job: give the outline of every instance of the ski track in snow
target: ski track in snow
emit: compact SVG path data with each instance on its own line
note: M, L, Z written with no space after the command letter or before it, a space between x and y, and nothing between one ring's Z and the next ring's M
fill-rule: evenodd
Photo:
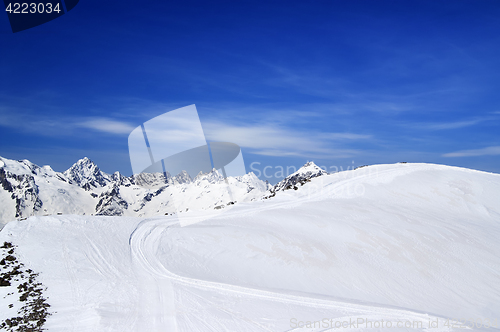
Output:
M355 320L362 315L365 319L381 320L422 322L423 326L427 325L429 321L439 319L439 325L443 327L431 329L437 332L453 331L444 325L446 318L400 309L363 305L337 301L333 301L266 291L227 284L184 277L173 273L165 268L158 260L155 254L160 239L170 227L178 227L178 222L152 218L141 221L130 237L129 241L131 253L135 260L141 264L145 270L153 275L157 281L168 279L176 283L202 289L207 289L217 292L230 293L263 299L286 304L292 304L316 308L333 309L337 311L356 314L339 317L338 320L347 321L351 319ZM163 300L155 301L159 306L163 305ZM176 331L175 326L169 326L168 330ZM305 330L300 328L293 328L287 331ZM328 331L333 329L328 328L314 331Z

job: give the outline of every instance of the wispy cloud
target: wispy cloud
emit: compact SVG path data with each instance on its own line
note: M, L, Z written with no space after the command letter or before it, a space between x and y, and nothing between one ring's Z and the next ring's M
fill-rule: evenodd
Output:
M14 128L18 130L33 133L44 136L65 136L79 134L78 129L90 129L93 131L116 135L125 135L130 133L135 127L128 122L116 119L104 117L82 117L38 118L34 119L30 115L19 112L12 112L3 115L0 108L0 126Z
M356 150L343 147L345 141L360 140L365 140L371 138L371 136L352 133L327 133L308 131L303 131L299 129L265 124L244 125L240 124L230 124L213 121L205 124L207 139L215 141L227 141L235 143L242 147L250 149L252 153L261 155L272 156L304 156L314 158L329 158L333 156L340 157L347 157L360 153Z
M327 107L323 105L315 105L312 110L288 109L273 111L273 107L269 105L263 108L249 109L242 113L238 107L240 116L235 116L231 109L230 105L226 105L227 110L219 113L218 119L214 119L214 115L208 119L202 119L204 131L208 140L233 142L247 149L248 153L266 156L285 157L295 156L318 159L323 158L339 157L346 158L356 155L361 152L351 147L351 142L366 141L372 139L372 135L361 133L336 131L321 131L311 128L310 124L321 120L321 113L313 110ZM118 136L125 136L131 133L139 124L128 121L115 117L85 117L37 118L33 120L26 120L33 118L22 113L9 112L9 117L1 117L0 126L6 126L20 130L44 136L55 136L66 137L91 133L100 133ZM173 131L173 128L168 128L173 140L185 134L190 134L190 130ZM156 112L161 111L160 107L155 107ZM250 117L242 114L253 114Z
M472 126L484 121L484 119L474 119L476 120L461 121L442 123L438 123L430 124L426 126L429 129L434 130L438 130L457 129Z
M500 155L500 146L489 146L491 147L487 147L479 149L463 150L450 153L443 154L443 157L470 157L477 156L496 155Z
M484 122L498 120L498 117L489 115L490 116L481 116L470 119L466 119L457 121L452 121L436 123L437 122L421 123L411 123L410 125L416 129L439 130L450 130L464 128L474 126ZM496 112L490 112L490 114L496 114ZM497 113L500 114L500 112Z
M95 119L84 120L81 122L76 122L72 124L74 126L91 129L97 131L113 134L130 134L135 127L125 122L107 118L93 118Z
M335 140L361 140L368 139L372 138L372 135L367 135L351 133L325 133L321 134L318 134L318 136L324 138L324 139Z

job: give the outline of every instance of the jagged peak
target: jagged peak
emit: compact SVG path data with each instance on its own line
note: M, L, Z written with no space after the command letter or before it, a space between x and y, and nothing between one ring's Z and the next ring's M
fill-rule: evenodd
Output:
M80 159L74 164L73 164L71 168L77 166L83 166L81 165L89 166L93 166L97 167L97 164L90 159L91 158L85 157Z
M264 181L258 178L253 172L249 172L249 173L242 175L234 177L234 180L239 181L237 182L245 183L251 191L252 189L258 188L263 191L269 190L273 187L268 181ZM231 180L229 181L232 182L231 177L227 177Z
M91 169L96 169L100 171L100 170L96 163L89 158L87 157L85 157L80 159L71 166L65 173L70 171L74 169L80 169L84 168Z
M289 175L275 185L274 188L275 191L284 190L291 188L295 188L298 183L303 184L313 178L324 175L329 173L318 166L312 161L308 161L308 162L295 172Z
M181 171L181 172L177 174L174 178L187 178L192 179L188 172L184 170Z
M191 183L193 180L186 170L182 170L181 172L172 178L172 181L175 183L181 184L186 183Z
M164 185L168 183L171 183L172 179L170 173L166 172L166 174L157 172L158 173L144 173L134 174L131 178L133 179L132 182L139 186L146 187L155 187L159 185Z
M71 180L78 184L80 186L89 188L89 185L95 187L103 187L111 180L109 175L101 171L97 165L91 160L87 157L83 157L85 158L80 159L67 170L63 174Z
M250 172L243 175L235 177L235 178L240 180L241 181L246 181L251 180L256 181L256 180L264 182L266 182L261 180L252 172Z
M309 161L301 167L298 171L303 170L315 169L316 170L321 170L326 173L328 173L320 167L316 165L313 161Z
M85 158L80 159L76 162L69 168L65 171L62 173L67 176L71 176L72 174L79 173L88 173L87 169L88 170L90 170L94 173L98 172L102 173L97 165L92 160L87 157L83 157ZM82 174L80 174L84 176L86 175Z
M120 181L125 178L119 171L115 171L111 176L111 179L115 181Z
M199 182L205 180L206 180L211 183L217 182L224 179L223 175L216 169L214 167L210 172L206 173L200 172L193 180L193 182Z

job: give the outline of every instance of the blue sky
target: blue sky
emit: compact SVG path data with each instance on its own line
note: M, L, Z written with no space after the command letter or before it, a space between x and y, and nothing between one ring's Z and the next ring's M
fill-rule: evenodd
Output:
M267 174L273 175L279 166L300 166L310 160L327 167L400 162L426 162L460 166L500 173L500 1L269 1L104 1L82 0L71 12L42 26L12 34L6 14L0 15L0 156L13 159L28 159L40 165L47 164L62 172L83 156L91 157L104 171L131 174L127 143L128 134L142 123L167 111L196 103L207 139L233 142L241 145L248 171L269 166Z

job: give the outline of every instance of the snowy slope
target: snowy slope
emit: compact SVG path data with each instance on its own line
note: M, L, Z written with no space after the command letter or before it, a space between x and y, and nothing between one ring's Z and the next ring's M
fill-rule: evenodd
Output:
M460 330L446 326L447 318L490 321L500 318L500 175L452 167L426 164L397 164L373 166L314 178L296 190L279 191L270 199L238 204L233 209L206 221L181 228L175 215L150 218L72 216L35 217L9 223L0 233L0 242L9 241L17 245L20 259L40 274L39 278L48 287L46 294L54 314L48 318L46 325L49 331L331 331L335 322L356 321L361 325L344 327L356 330L383 330L376 325L371 329L363 321L392 323L394 330L424 330L432 321L439 325L426 331ZM415 328L395 328L397 323L411 321ZM315 327L299 329L297 324L318 321ZM3 301L0 311L3 320L8 314Z

